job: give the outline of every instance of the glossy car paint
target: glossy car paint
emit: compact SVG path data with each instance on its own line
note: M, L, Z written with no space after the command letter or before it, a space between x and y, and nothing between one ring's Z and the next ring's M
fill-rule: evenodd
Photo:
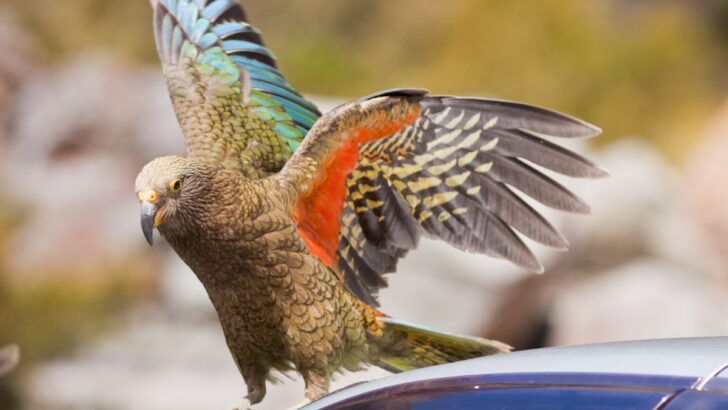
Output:
M699 378L690 377L650 376L577 373L522 373L474 376L427 380L397 385L350 398L325 408L330 409L423 409L537 409L582 408L607 410L616 409L653 409L666 402L682 389L687 389L696 384Z
M541 349L512 353L412 371L343 389L305 407L303 409L433 409L438 408L477 409L534 409L538 408L555 409L587 408L592 409L649 409L710 408L708 403L718 403L728 395L728 372L722 374L728 363L728 338L695 338L628 342ZM674 407L684 405L685 400L691 401L690 407Z

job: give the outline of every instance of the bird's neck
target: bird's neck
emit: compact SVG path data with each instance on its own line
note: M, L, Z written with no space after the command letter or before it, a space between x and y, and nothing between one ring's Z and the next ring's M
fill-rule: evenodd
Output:
M181 241L205 239L209 236L218 234L217 226L221 217L225 216L232 208L240 205L243 188L247 181L237 180L219 170L203 176L196 176L194 181L190 181L189 185L179 198L173 205L172 210L159 229L161 234L173 244Z
M174 217L160 226L161 234L204 283L221 274L220 269L210 267L227 263L231 255L242 258L247 258L246 253L251 253L258 247L257 242L264 233L258 223L263 215L274 210L276 204L266 194L266 189L263 183L257 180L249 180L234 174L220 171L198 190L203 197L190 197L181 202Z

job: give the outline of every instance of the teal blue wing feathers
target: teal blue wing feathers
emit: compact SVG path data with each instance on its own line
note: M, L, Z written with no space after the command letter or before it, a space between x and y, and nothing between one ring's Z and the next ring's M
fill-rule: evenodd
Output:
M264 46L260 32L248 23L242 7L234 0L153 0L154 16L154 32L159 56L165 69L168 86L190 150L212 152L219 161L226 160L232 153L246 157L244 151L255 145L267 131L272 130L287 146L280 151L259 153L262 159L267 154L288 157L298 146L320 115L316 106L301 96L278 70L274 54ZM225 128L228 117L234 116L239 121L232 121L232 130L205 136L211 141L206 141L199 130L211 125L199 119L212 111L218 114L211 117L215 130ZM250 162L256 160L256 154L248 154Z

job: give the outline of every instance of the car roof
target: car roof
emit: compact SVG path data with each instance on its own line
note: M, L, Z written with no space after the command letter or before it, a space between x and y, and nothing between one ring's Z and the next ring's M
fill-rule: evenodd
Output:
M489 374L524 373L598 373L690 377L698 378L705 381L714 376L728 365L728 337L711 337L709 338L697 338L646 340L536 349L480 358L410 371L348 387L333 393L303 408L307 410L318 409L364 393L401 384L442 378Z

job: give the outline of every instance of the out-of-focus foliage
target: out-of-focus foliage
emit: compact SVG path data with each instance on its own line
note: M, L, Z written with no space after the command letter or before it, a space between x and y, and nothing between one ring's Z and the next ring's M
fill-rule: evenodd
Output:
M279 40L280 31L268 36L272 41L295 51L282 55L282 61L294 84L303 84L313 91L359 94L382 88L406 85L424 86L441 93L492 95L502 98L528 101L576 114L602 126L608 138L635 135L649 139L675 158L686 149L686 142L724 96L726 49L719 43L714 26L705 23L704 15L693 10L690 2L586 2L579 0L487 1L456 0L447 2L425 1L367 2L358 7L339 5L333 19L321 19L307 31L285 14L274 11L295 8L294 16L316 21L314 8L327 8L328 1L319 0L303 6L281 1L267 2L259 16L273 19L272 27L288 27L300 34ZM326 56L316 55L316 63L309 61L303 51L319 49L311 38L327 38L325 43L332 64L325 62ZM340 75L341 54L348 55L348 73Z
M419 86L441 93L488 95L540 104L579 115L605 128L606 139L634 134L654 142L675 159L685 152L691 136L716 106L728 81L728 49L720 44L727 38L728 4L725 0L698 2L670 1L635 1L529 0L523 1L483 0L375 0L243 1L253 22L261 29L292 83L306 92L351 97L388 87ZM118 2L97 0L10 0L55 60L84 48L101 48L126 55L134 60L155 63L148 2L144 0Z
M151 61L155 56L153 47L150 6L148 0L113 1L99 0L3 0L0 10L0 22L3 10L8 8L16 13L23 24L35 38L36 42L53 62L59 62L85 49L95 49L123 55L131 59Z
M21 365L18 371L0 380L0 409L14 409L19 405L17 384L28 365L70 353L85 340L109 328L120 311L142 295L149 293L151 265L144 266L144 260L138 260L139 266L127 266L123 264L109 266L104 274L82 279L66 272L46 273L44 279L27 281L14 277L4 265L5 255L0 251L0 346L18 342L22 347ZM6 242L12 232L24 219L19 208L10 206L0 198L0 250L6 249Z

